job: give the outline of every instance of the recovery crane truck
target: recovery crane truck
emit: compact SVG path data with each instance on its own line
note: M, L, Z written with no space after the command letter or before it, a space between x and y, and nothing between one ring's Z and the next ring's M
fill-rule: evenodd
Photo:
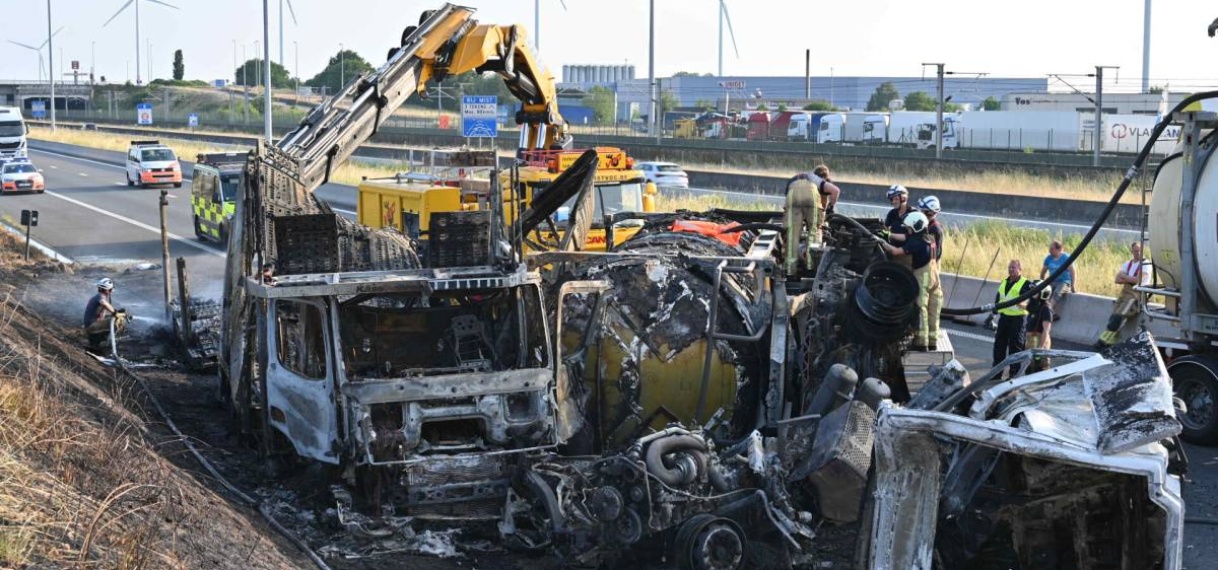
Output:
M222 338L222 392L245 431L256 438L266 458L298 457L335 466L373 514L388 502L398 513L419 516L495 517L504 504L509 466L524 455L556 446L554 368L539 275L521 263L520 234L502 217L504 195L492 190L487 209L433 213L430 263L421 263L409 237L393 229L371 229L343 219L312 194L411 95L424 92L427 82L471 70L496 72L521 101L522 150L563 149L572 142L556 106L552 79L527 50L523 32L516 27L481 24L472 18L474 9L447 4L439 10L424 12L418 26L409 26L383 66L354 80L332 99L320 104L275 145L261 143L249 158L229 236ZM484 165L486 158L472 157L469 166Z

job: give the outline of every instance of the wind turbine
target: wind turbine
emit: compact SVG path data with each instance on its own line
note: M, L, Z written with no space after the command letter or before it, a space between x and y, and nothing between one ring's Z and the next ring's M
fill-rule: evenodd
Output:
M535 44L534 49L536 52L540 52L540 0L535 0L535 15L534 36ZM564 10L568 10L564 0L559 0Z
M284 66L284 24L283 11L285 0L279 0L279 62L282 68ZM297 25L297 21L292 4L291 0L286 0L286 3L294 26ZM299 71L295 72L299 75Z
M726 5L725 0L719 0L719 4L720 8L719 13L718 53L718 73L719 77L723 77L723 65L724 43L723 33L725 19L730 34L734 51L737 58L739 58L738 48L729 15Z
M135 67L136 73L136 85L141 84L140 71L140 45L139 22L139 5L141 0L127 0L127 2L108 20L102 25L105 27L126 9L133 4L135 5L135 23L136 63ZM166 6L175 9L179 8L160 0L142 0Z
M37 47L12 40L7 40L11 43L36 52L38 56L38 65L39 81L41 81L45 66L42 54L42 49L47 46L51 39L60 32L63 28L61 25L50 37ZM48 72L48 78L50 75Z

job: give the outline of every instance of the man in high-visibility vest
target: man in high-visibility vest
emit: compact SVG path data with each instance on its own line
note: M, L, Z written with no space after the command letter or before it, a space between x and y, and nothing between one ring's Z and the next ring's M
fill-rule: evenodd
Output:
M1025 350L1025 321L1028 314L1026 300L1018 304L996 310L998 317L993 352L993 366L997 366L1010 355ZM999 283L994 302L999 303L1020 297L1032 287L1032 282L1021 275L1021 262L1017 259L1011 259L1008 265L1008 277ZM1012 365L1010 375L1016 373L1017 367Z

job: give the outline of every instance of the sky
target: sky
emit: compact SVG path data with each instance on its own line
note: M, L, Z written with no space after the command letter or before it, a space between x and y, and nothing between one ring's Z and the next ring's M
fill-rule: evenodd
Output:
M816 76L884 75L921 76L924 62L945 62L948 70L1008 77L1044 77L1048 74L1087 74L1097 65L1120 66L1105 72L1107 91L1137 91L1141 80L1144 0L1024 0L997 2L970 0L856 0L848 2L820 2L813 0L726 0L739 51L738 58L727 40L723 74L730 76L803 75L805 49L812 49L812 73ZM145 82L149 63L154 77L170 77L174 49L183 49L187 79L230 78L235 57L254 57L255 41L261 42L262 2L255 0L164 0L180 9L140 0L141 43L151 43L151 53L140 47ZM320 71L342 43L378 66L405 26L416 23L420 11L440 6L439 0L293 0L297 22L285 21L284 64L295 74L298 41L300 74L305 80ZM560 78L562 64L635 64L638 77L648 76L648 0L589 1L540 0L541 60ZM106 26L102 26L126 0L51 0L53 28L64 28L54 39L55 71L67 70L71 59L111 81L135 80L135 26L133 5ZM1218 4L1210 0L1158 0L1152 8L1151 84L1168 84L1174 92L1218 85L1218 38L1208 38L1205 27L1218 15ZM718 0L656 0L656 75L663 77L678 71L716 73L718 56ZM0 0L7 16L0 19L0 38L37 46L46 39L46 0ZM522 23L534 35L534 0L469 1L482 23ZM37 54L0 40L0 80L38 78ZM279 61L278 17L280 0L270 0L272 60ZM1085 77L1064 78L1081 87L1094 83Z

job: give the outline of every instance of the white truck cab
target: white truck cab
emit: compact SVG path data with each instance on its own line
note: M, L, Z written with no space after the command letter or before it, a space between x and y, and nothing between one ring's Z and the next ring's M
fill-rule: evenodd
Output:
M0 163L13 158L24 157L28 155L27 137L28 127L25 123L20 108L16 107L0 107Z

